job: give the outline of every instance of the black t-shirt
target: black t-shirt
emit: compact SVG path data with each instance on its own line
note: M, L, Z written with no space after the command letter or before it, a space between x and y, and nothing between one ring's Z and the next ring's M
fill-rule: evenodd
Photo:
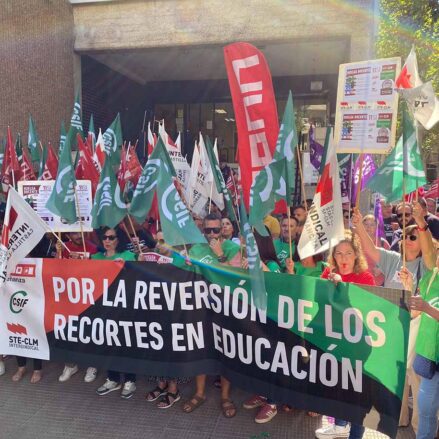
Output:
M141 230L136 231L137 236L139 239L141 248L146 247L150 249L152 249L156 247L156 242L153 237L151 233L143 229L139 229ZM139 249L137 244L133 244L131 240L126 243L126 250L130 251L134 253L138 253ZM130 236L134 237L134 235Z

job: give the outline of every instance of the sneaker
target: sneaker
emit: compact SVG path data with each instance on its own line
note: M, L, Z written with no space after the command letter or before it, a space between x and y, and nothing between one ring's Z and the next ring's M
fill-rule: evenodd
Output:
M253 409L261 406L265 404L266 404L266 398L262 396L256 395L254 395L243 403L243 408L248 409Z
M320 428L315 431L315 437L319 439L325 439L344 438L349 436L350 430L350 426L349 424L345 426L329 425L330 426Z
M96 390L96 393L100 396L106 395L107 394L113 391L119 390L122 387L120 383L113 381L107 378L106 382L100 387Z
M84 381L87 383L91 383L92 382L96 379L97 375L97 368L92 367L88 367L86 373L84 377Z
M130 381L126 381L123 387L121 394L121 398L127 399L131 398L136 390L136 385L134 382Z
M5 374L5 366L4 361L0 360L0 376Z
M78 370L79 370L77 365L75 365L72 367L66 365L62 373L58 378L59 382L65 382L69 380L74 374L78 372Z
M277 406L271 404L265 403L262 407L257 414L255 418L255 422L259 424L270 422L277 414Z

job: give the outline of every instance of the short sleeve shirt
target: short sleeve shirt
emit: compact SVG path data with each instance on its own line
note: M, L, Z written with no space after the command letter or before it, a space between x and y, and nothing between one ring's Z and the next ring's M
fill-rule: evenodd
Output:
M380 258L377 267L381 270L384 275L384 287L390 288L405 289L402 283L399 279L399 273L402 267L402 257L400 253L380 248L378 250L380 254ZM415 290L419 281L426 271L426 267L421 256L412 261L406 261L406 267L412 274L414 278L414 288Z
M285 271L286 266L285 265L285 260L290 257L290 249L289 244L288 242L284 242L280 239L277 239L273 241L276 253L277 258L280 264L282 271ZM293 241L291 249L292 253L291 258L293 254L294 256L295 248L295 244Z
M218 264L218 258L212 250L208 244L194 244L189 251L189 257L205 264ZM227 261L228 262L240 251L240 246L229 240L224 240L221 246Z

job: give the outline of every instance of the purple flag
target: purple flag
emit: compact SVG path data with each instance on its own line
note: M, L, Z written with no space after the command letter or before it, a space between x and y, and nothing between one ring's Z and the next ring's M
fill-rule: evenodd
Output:
M314 132L313 126L311 125L309 132L309 139L310 157L310 161L314 168L319 171L324 150L324 148L322 145L315 141Z
M382 211L380 200L380 196L376 196L374 210L374 215L376 219L377 223L376 236L376 242L380 242L381 238L385 239L386 238L384 229L384 225Z
M362 177L361 188L365 188L367 183L375 173L376 167L374 160L370 154L364 154L363 165ZM360 165L360 160L361 156L359 156L356 161L354 168L353 176L352 193L352 199L351 201L354 205L356 202L357 187L359 183Z

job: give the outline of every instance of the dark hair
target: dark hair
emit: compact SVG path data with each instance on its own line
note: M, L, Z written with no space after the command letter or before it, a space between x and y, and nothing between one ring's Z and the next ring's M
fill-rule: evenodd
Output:
M305 210L306 211L305 207L302 205L296 205L298 206L294 206L291 208L291 212L293 215L295 211L299 209Z
M233 230L232 234L232 238L240 237L239 236L239 230L236 222L231 220L229 216L226 215L221 218L221 221L225 219L229 220L232 226Z
M288 220L288 216L287 215L283 215L281 218L280 223L281 225L284 220ZM290 216L290 219L294 220L296 223L296 225L299 225L299 220L294 216Z
M204 227L206 222L209 221L217 221L221 222L221 217L215 213L210 213L206 215L203 220L203 229Z
M262 262L266 263L269 261L273 261L280 265L280 263L277 257L272 238L268 228L266 228L267 232L268 232L268 236L263 236L258 233L256 229L254 231L254 235Z
M105 233L109 230L114 230L117 238L118 239L118 243L115 250L118 253L122 252L126 249L127 239L127 238L119 226L112 227L106 226L102 226L98 231L99 238L101 242L103 241L103 237Z

